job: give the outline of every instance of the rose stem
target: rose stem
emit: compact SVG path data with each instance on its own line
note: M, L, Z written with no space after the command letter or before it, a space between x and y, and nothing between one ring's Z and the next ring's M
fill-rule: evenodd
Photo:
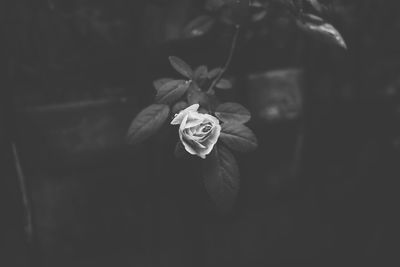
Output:
M237 41L239 33L240 26L236 24L235 29L235 33L232 40L230 51L228 57L224 66L221 70L218 75L214 80L210 86L207 91L207 93L212 93L215 86L219 81L222 77L225 72L229 66L231 62L235 48L236 48Z

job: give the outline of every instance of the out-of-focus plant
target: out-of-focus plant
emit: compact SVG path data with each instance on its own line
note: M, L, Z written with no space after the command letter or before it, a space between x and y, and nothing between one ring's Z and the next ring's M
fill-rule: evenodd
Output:
M250 113L242 104L230 102L221 104L216 95L215 90L227 90L233 87L231 82L222 77L224 68L216 68L208 70L207 66L202 65L194 69L181 59L172 55L169 59L172 67L183 77L179 79L164 78L154 81L154 86L156 90L155 103L142 110L133 121L128 132L128 142L132 144L140 143L157 132L166 122L177 126L177 132L179 139L175 149L175 155L180 158L190 155L205 160L202 165L206 188L210 195L221 210L229 210L232 206L239 187L239 170L234 156L231 151L244 152L249 152L257 148L257 139L253 132L244 124L251 119Z
M184 35L187 37L197 37L208 33L217 22L230 25L242 25L247 26L262 25L268 28L269 17L278 14L292 20L297 25L299 29L322 41L328 42L341 47L346 48L346 44L343 38L339 32L333 25L321 17L329 11L329 7L318 0L206 0L205 13L191 20L185 28Z
M153 81L156 90L154 103L142 110L134 119L128 131L127 139L130 144L137 144L156 134L164 124L178 125L177 133L179 140L174 151L177 157L193 156L202 160L204 164L198 164L201 166L206 189L218 208L223 211L231 211L239 189L239 168L233 152L250 152L256 149L258 144L255 134L245 125L251 118L250 112L240 103L221 103L216 94L216 90L228 90L232 88L232 82L223 76L229 66L241 31L246 31L253 23L267 23L268 14L272 9L279 10L295 22L300 29L320 39L345 48L346 44L340 34L336 29L317 14L325 12L326 6L315 0L206 0L205 13L191 20L184 30L184 36L191 38L198 37L208 33L216 23L223 23L232 26L235 30L226 62L223 67L210 69L204 65L193 68L183 60L175 56L169 57L170 65L181 75L181 79L164 78Z

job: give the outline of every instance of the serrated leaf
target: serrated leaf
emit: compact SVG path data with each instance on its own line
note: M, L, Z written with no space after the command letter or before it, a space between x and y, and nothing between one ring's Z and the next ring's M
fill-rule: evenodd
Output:
M162 78L160 79L159 79L153 81L153 85L157 91L158 90L162 87L161 86L170 81L174 79L168 78Z
M204 15L197 17L188 23L184 30L184 36L187 37L198 37L208 33L213 26L215 22L215 19L207 15Z
M184 80L173 80L166 83L162 86L161 86L157 92L156 98L156 102L161 103L165 103L170 104L177 100L185 94L190 85L190 83Z
M215 203L218 209L225 213L232 209L237 196L240 185L239 169L236 161L232 153L227 149L221 146L219 146L214 148L213 152L205 159L203 167L203 174L206 191L207 191L211 198Z
M218 106L215 112L215 114L221 121L229 123L242 123L242 124L247 122L251 119L251 115L249 111L243 106L237 103L226 102Z
M320 18L314 15L310 14L304 14L301 20L297 21L298 26L305 31L322 40L323 41L337 45L347 50L347 46L343 38L336 28L332 25L324 21Z
M223 123L220 136L221 141L225 143L228 147L236 151L243 152L248 152L253 150L257 148L258 144L257 138L254 134L249 128L242 124L236 123Z
M170 109L167 105L161 104L152 104L146 108L141 111L135 118L132 122L128 130L127 139L128 143L133 144L137 144L145 140L157 132L168 118Z
M193 78L193 71L191 67L185 62L181 59L175 56L170 56L169 59L171 66L178 72L184 76L190 79Z
M218 76L218 75L221 71L221 68L215 68L213 69L208 72L208 78L211 79L212 79Z
M216 85L217 88L222 89L230 89L232 88L232 84L229 80L225 79L221 79L221 81L220 79Z

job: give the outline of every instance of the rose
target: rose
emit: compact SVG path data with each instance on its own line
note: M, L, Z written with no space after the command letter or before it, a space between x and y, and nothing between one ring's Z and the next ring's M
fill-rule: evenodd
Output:
M202 114L198 112L199 104L194 104L179 112L172 121L171 124L176 125L180 124L179 131L179 137L187 152L193 155L196 155L204 159L212 150L219 137L221 131L221 127L219 123L218 119L211 115L207 114Z

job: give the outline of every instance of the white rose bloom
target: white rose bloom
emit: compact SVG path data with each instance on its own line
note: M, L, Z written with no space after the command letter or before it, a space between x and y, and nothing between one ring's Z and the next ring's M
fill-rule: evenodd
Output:
M187 152L193 155L196 155L204 159L212 150L220 135L221 127L217 118L211 115L207 114L202 114L198 112L199 104L194 104L183 110L178 113L172 121L171 124L176 125L180 124L179 131L179 137Z

